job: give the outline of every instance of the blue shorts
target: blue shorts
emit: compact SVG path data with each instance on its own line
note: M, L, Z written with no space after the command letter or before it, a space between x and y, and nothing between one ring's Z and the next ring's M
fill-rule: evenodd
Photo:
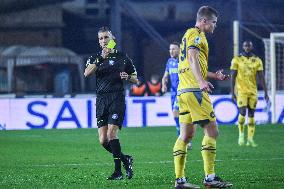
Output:
M172 94L171 99L172 110L177 110L178 111L179 110L179 106L178 102L177 95L173 95Z

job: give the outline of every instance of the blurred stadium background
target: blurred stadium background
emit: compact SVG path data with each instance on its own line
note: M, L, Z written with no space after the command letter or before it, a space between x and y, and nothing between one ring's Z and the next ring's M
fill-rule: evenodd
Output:
M95 91L94 78L83 80L80 70L85 58L89 55L98 51L97 30L104 25L110 26L116 36L118 43L118 48L128 53L133 60L140 76L147 80L154 74L163 75L165 64L168 57L168 44L172 41L179 41L186 29L195 24L195 13L200 6L205 4L214 6L220 13L220 18L218 22L218 28L213 36L208 36L210 47L210 69L213 71L223 67L227 72L233 55L233 20L240 21L239 40L251 39L255 46L255 53L265 60L265 48L262 38L269 38L271 32L281 32L284 28L284 21L281 16L283 9L283 0L252 0L248 1L238 0L201 1L197 0L181 0L177 1L165 0L130 0L126 1L120 0L41 0L37 1L31 0L20 1L14 0L1 0L1 7L0 24L1 30L0 41L1 69L0 76L1 80L0 87L0 93L14 93L19 96L33 94L50 94L55 95L89 93ZM214 92L218 94L229 94L229 82L225 84L215 83L217 87ZM67 76L68 85L60 86L59 77ZM14 65L11 78L7 78L8 72L7 67L10 63Z
M271 41L271 34L284 32L284 0L278 0L99 0L0 0L0 130L26 130L38 128L96 128L95 111L95 77L83 78L86 57L99 51L97 32L101 26L110 26L116 38L118 49L124 51L132 58L140 77L147 81L153 74L163 75L168 54L168 46L171 41L179 41L187 28L195 25L195 13L201 5L210 5L217 9L220 15L214 35L208 35L209 48L209 70L214 71L223 68L228 74L231 60L236 53L241 50L242 40L251 39L254 45L254 53L262 58L265 68L266 81L273 101L272 108L267 108L261 89L256 114L256 123L268 126L257 130L256 138L266 144L253 151L246 157L241 156L242 151L236 148L236 140L220 142L233 150L226 165L234 164L235 169L239 166L237 161L231 159L243 159L243 163L254 158L258 165L252 168L249 163L243 164L242 169L234 173L228 169L231 174L229 179L238 184L236 188L284 188L282 175L284 154L282 147L284 115L284 38L283 33ZM1 168L0 173L0 188L73 188L113 188L117 186L100 181L101 173L93 173L86 165L91 165L92 170L97 168L91 158L98 153L104 154L96 140L96 132L87 130L61 131L56 130L40 131L32 131L0 131ZM122 134L122 138L128 142L126 149L133 150L138 159L138 178L145 181L124 182L115 188L169 188L173 183L169 179L173 178L170 152L175 138L174 127L161 128L133 129L124 128L126 134ZM127 97L126 127L174 126L174 121L171 113L170 98L167 94L162 97ZM218 124L232 125L236 123L238 111L235 104L230 99L230 82L220 82L212 81L215 87L212 98ZM139 149L143 144L137 144L135 137L128 139L126 135L139 136L135 133L141 134L140 139L153 142L145 145L155 146L163 151L161 157L153 155L148 158L146 154L151 154L155 149L143 149L141 154ZM237 128L223 126L224 134L237 137ZM157 145L161 140L153 140L152 132L160 133L164 143ZM144 163L155 164L152 170L149 166L146 172L141 171L144 167ZM162 162L167 173L164 178L159 171ZM78 177L73 178L72 169L81 170ZM62 147L52 152L54 142ZM53 154L67 153L63 156L49 156L46 152ZM71 150L74 140L76 148L82 150ZM262 179L266 178L255 185L254 179ZM96 161L100 162L107 155L105 154ZM65 171L66 175L57 177L55 176ZM199 153L199 142L194 149ZM198 162L199 155L192 155ZM83 171L94 176L90 177L86 176ZM231 175L240 175L239 180ZM84 141L84 135L91 141ZM220 154L225 162L225 154ZM272 122L281 126L267 124ZM246 174L251 176L247 182ZM162 158L160 163L155 157ZM234 20L238 23L234 29ZM81 148L82 144L90 148ZM111 165L105 165L107 171ZM23 154L20 159L18 151ZM29 155L36 156L30 160ZM263 162L270 163L264 167ZM27 172L21 170L27 167ZM266 173L261 172L266 167ZM274 140L269 139L273 134ZM48 179L55 179L53 183ZM58 172L52 170L56 167ZM69 158L75 153L74 158ZM35 145L35 143L47 145ZM84 154L88 154L84 159Z
M249 39L254 43L254 51L264 62L266 80L272 101L272 108L267 108L260 89L260 93L256 121L260 123L273 122L283 123L284 117L283 107L284 73L284 44L283 36L277 37L275 42L270 42L270 33L284 31L284 21L280 16L284 8L284 3L280 0L252 0L248 1L240 0L199 1L195 0L189 1L154 0L156 1L140 0L42 0L38 1L28 0L23 1L11 0L2 0L0 19L0 95L2 109L0 122L1 128L27 128L25 123L30 119L24 119L16 121L8 115L23 114L33 114L33 118L38 118L37 122L44 122L37 127L55 127L45 122L41 116L34 115L40 110L35 111L33 107L39 106L47 106L51 110L58 111L69 107L68 102L64 104L64 98L57 103L49 98L60 97L85 99L77 109L87 109L86 113L78 114L78 117L88 117L87 121L80 124L76 123L76 127L95 127L95 120L91 118L95 92L95 76L84 78L83 74L86 58L99 51L97 36L98 28L105 25L111 28L116 37L117 48L127 53L133 60L138 72L139 77L147 81L156 74L162 78L166 61L169 57L168 46L171 41L179 41L188 27L194 26L196 10L202 5L210 5L216 8L220 14L217 31L212 35L207 35L210 48L209 67L210 71L215 71L222 68L228 73L232 57L241 51L242 40ZM169 104L169 99L165 93L166 98L155 98L153 103L144 98L140 101L128 99L130 111L132 107L142 114L138 116L141 120L131 120L132 115L126 116L126 125L130 126L163 125L173 125L170 106L166 107L160 112L152 112L152 114L159 115L158 119L149 117L147 109L159 109L162 103ZM224 120L218 120L218 123L231 124L236 122L237 109L234 103L229 101L230 81L224 82L212 81L215 87L212 98L217 116L225 113L230 115ZM24 100L35 97L44 99L44 105L36 103L32 100ZM48 114L47 118L51 117L55 120L57 116ZM11 99L20 97L24 99L16 101ZM74 99L70 99L70 103L76 103ZM270 49L272 44L276 45L274 49Z

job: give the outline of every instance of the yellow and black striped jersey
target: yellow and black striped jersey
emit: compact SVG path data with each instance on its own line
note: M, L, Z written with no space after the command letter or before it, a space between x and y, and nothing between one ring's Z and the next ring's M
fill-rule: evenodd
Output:
M208 70L208 52L209 52L207 40L204 32L202 32L197 28L191 28L187 30L182 39L182 42L180 46L179 64L178 68L179 74L179 82L178 91L186 89L190 89L197 88L199 89L199 85L194 76L190 65L191 63L189 60L188 54L188 50L191 48L195 48L199 50L199 55L198 60L200 65L202 76L205 80L206 79Z

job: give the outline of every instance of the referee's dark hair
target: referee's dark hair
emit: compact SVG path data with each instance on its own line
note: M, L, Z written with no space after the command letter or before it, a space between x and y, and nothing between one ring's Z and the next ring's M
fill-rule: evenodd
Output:
M98 33L105 32L111 32L111 30L106 26L102 26L104 27L100 27L98 31Z
M170 44L179 46L180 44L176 41L171 42Z

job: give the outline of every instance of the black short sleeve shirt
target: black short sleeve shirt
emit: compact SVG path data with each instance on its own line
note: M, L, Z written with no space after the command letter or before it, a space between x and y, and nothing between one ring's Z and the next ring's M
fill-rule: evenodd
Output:
M100 95L100 94L118 92L123 92L124 90L123 81L120 77L120 72L125 72L129 74L132 74L136 72L136 70L133 64L131 59L125 54L117 51L116 49L115 52L111 53L104 59L98 54L94 56L89 57L88 61L90 61L90 63L95 63L99 66L98 67L95 73L96 77L96 93Z

